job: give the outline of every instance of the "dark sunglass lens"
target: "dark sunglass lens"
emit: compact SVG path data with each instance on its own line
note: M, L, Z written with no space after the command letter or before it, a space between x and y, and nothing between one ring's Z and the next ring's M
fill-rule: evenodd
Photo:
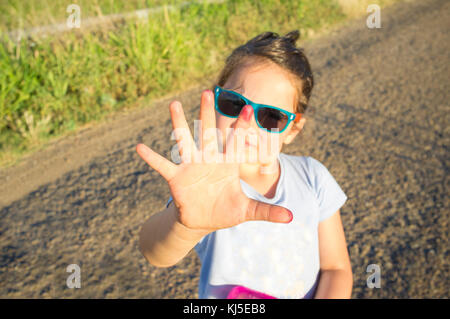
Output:
M284 113L280 111L275 109L268 108L262 107L264 108L259 109L257 116L258 121L261 126L269 130L273 129L277 129L280 131L284 129L288 121L288 116Z
M245 105L245 101L243 100L239 97L231 93L227 92L221 92L218 97L218 106L221 112L229 116L239 116L240 113L242 109Z

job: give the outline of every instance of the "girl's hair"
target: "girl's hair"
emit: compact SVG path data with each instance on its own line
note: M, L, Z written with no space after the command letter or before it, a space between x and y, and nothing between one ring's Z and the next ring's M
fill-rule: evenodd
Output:
M288 33L284 36L280 36L276 33L272 32L265 32L258 35L245 44L238 47L227 57L225 65L218 78L217 85L224 86L231 74L248 63L249 59L256 62L266 62L269 60L275 63L294 76L294 78L301 80L301 84L296 86L298 99L294 108L294 112L305 113L314 83L312 72L309 62L302 49L296 47L296 42L300 35L299 30L295 30Z

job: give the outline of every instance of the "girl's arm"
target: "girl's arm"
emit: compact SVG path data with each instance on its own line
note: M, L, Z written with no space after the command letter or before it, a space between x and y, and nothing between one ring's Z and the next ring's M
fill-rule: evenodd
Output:
M344 231L340 216L339 209L334 215L319 223L319 239L320 261L320 274L319 283L314 298L322 299L327 298L335 298L342 299L351 297L353 283L353 279L351 265L346 243Z
M174 265L189 253L189 251L199 242L201 238L209 233L206 231L189 229L179 222L177 218L178 213L176 207L172 201L166 209L150 217L142 226L139 236L139 242L140 250L148 262L157 267L169 267Z

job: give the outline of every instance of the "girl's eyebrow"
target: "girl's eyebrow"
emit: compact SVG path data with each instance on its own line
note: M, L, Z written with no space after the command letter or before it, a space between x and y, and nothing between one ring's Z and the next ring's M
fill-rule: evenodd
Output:
M230 90L237 91L235 90L243 89L242 83L241 83L236 86L232 86L234 87L230 88ZM245 91L244 92L244 89L241 93L243 96Z

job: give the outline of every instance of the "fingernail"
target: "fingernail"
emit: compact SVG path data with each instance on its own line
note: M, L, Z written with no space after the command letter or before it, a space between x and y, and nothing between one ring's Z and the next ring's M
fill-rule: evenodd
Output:
M173 101L171 105L171 107L173 111L178 112L179 110L177 101Z
M175 105L175 110L177 113L181 113L181 108L182 110L181 105L181 104L178 100L177 103Z
M286 216L286 218L285 222L288 223L292 222L293 218L293 213L289 210L288 209L289 214L286 214L285 218Z
M204 90L203 93L206 94L207 94L208 98L211 97L212 91L210 90Z
M242 116L245 121L249 121L251 116L252 108L250 105L245 105L243 110L241 111L243 112Z
M292 222L294 216L293 215L291 211L290 213L290 218L288 222L288 223Z

